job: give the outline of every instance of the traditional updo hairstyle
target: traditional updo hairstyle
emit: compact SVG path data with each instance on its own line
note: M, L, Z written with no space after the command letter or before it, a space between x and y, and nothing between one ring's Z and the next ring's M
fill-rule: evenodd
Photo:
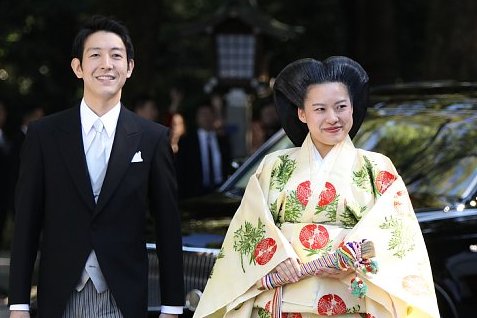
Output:
M353 108L353 125L349 133L351 139L355 136L365 117L367 109L369 88L368 85L369 78L366 72L359 63L347 57L341 56L334 56L328 58L322 62L314 59L308 58L298 60L289 64L280 72L275 81L273 88L275 104L283 128L295 146L301 146L308 132L307 125L299 120L297 113L297 108L303 108L306 95L310 86L315 84L319 84L337 82L344 84L347 88Z

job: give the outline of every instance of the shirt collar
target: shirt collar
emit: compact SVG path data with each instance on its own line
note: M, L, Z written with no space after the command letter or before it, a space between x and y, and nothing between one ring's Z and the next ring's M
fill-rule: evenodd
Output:
M81 124L83 129L84 134L88 134L92 127L95 121L100 118L109 137L113 135L116 129L119 116L121 108L120 106L120 102L117 104L110 110L107 113L100 117L93 112L83 99L81 102L80 109Z

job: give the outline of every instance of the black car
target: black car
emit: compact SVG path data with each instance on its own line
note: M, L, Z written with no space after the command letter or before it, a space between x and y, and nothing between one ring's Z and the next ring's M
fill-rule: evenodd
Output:
M471 83L434 82L387 86L373 89L367 118L354 140L356 147L379 152L391 158L407 186L427 246L432 268L441 317L470 317L474 315L477 298L477 84ZM238 169L215 193L181 202L183 216L185 275L189 309L194 309L194 300L198 299L204 287L232 216L239 205L249 178L266 153L293 146L283 131L279 131Z

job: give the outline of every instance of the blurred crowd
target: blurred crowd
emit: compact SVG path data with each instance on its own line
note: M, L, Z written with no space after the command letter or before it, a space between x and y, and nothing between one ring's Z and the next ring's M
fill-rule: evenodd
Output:
M160 123L170 128L170 140L172 151L174 152L178 183L179 199L203 195L212 191L218 187L233 173L234 169L232 164L234 160L231 134L233 134L226 120L226 109L223 98L219 95L207 95L196 101L191 105L185 106L185 97L183 91L177 88L172 88L169 93L169 103L165 107L153 96L144 95L134 98L129 108L143 118ZM30 107L12 112L12 108L4 102L0 101L0 235L0 249L7 249L10 243L9 239L13 215L14 189L18 173L20 151L30 122L45 116L45 109L40 106ZM280 128L276 111L273 103L270 99L257 106L253 113L249 127L250 131L250 142L247 156L255 151Z
M6 226L13 213L13 205L14 187L17 178L19 166L19 160L21 147L25 138L29 123L44 116L44 110L42 106L26 107L17 111L15 115L11 114L9 107L5 102L0 101L0 249L7 248L6 235Z

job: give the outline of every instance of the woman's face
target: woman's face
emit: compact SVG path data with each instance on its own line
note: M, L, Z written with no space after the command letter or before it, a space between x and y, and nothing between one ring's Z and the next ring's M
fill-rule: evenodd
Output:
M303 108L298 108L298 117L302 122L307 124L313 143L323 158L332 148L332 147L345 139L353 125L353 109L347 88L344 84L337 82L329 82L331 83L316 84L309 87L304 100Z

